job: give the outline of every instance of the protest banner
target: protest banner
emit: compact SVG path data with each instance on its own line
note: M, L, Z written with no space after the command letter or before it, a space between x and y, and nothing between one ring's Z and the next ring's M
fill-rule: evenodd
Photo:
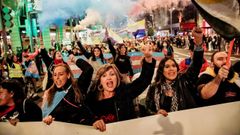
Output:
M182 111L172 112L166 117L164 117L161 115L156 115L135 119L107 124L107 129L105 132L101 132L95 129L91 126L87 126L67 123L59 122L54 121L51 125L47 125L42 122L19 122L16 127L11 125L7 122L0 122L0 135L240 135L240 101L236 102L222 104L211 106L192 109Z

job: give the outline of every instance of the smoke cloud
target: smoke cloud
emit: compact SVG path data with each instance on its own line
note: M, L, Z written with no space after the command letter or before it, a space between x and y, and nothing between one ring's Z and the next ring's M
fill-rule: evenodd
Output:
M138 2L133 5L129 13L129 15L133 17L136 16L140 15L146 12L151 12L151 11L156 9L157 8L162 7L164 8L177 7L181 2L182 6L188 5L190 2L190 0L139 0Z
M85 24L83 25L93 24L100 20L104 20L105 25L108 25L116 23L117 21L111 19L115 19L115 17L120 20L127 20L121 18L126 18L126 16L129 12L133 4L134 3L130 0L66 0L42 0L42 11L40 15L38 20L41 28L48 27L53 24L58 25L64 25L65 21L70 18L72 17L81 16L85 14L86 12L86 17L81 23ZM90 19L93 14L98 15L96 19ZM119 24L122 24L124 22L119 21Z

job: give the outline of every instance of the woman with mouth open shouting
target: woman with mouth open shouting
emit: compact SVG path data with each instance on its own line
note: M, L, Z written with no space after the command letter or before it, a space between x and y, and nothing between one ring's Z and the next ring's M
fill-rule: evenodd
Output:
M53 72L53 84L49 89L45 91L43 98L43 105L42 109L43 115L43 122L49 125L55 120L58 121L78 124L91 125L95 128L101 131L106 131L105 123L101 120L97 119L89 109L83 102L84 98L83 94L88 88L90 84L93 72L92 66L87 62L81 59L76 60L74 56L70 54L69 59L77 65L82 71L82 72L78 80L75 80L71 71L68 65L64 63L59 63L61 64L54 65Z
M147 95L146 100L146 104L147 108L151 114L161 114L165 116L170 112L187 109L191 108L196 107L196 103L194 98L196 98L195 93L196 93L195 89L196 89L195 85L197 81L200 70L202 66L203 55L202 40L202 36L203 36L201 28L198 27L193 30L192 34L194 37L195 42L195 46L192 63L185 73L179 73L179 67L176 61L172 58L167 57L163 58L159 64L157 71L155 80L149 89Z
M93 112L96 115L106 123L108 123L136 118L136 114L134 108L133 100L144 91L151 82L154 71L156 60L152 58L152 49L150 45L142 45L142 51L144 55L144 59L142 61L142 69L140 77L130 83L123 82L121 74L115 65L111 64L107 64L102 66L97 72L96 76L88 94L86 100L90 108Z

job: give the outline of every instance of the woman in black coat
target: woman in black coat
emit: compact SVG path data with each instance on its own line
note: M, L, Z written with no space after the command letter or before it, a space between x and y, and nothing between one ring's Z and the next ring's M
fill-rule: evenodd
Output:
M142 63L142 69L140 77L135 80L131 83L126 83L122 81L122 77L117 67L113 64L107 64L100 68L97 73L96 77L88 95L86 100L89 106L95 115L96 115L106 123L114 122L119 121L131 119L136 117L136 112L135 114L133 100L145 90L150 83L152 78L155 66L156 61L152 58L150 45L143 47L143 52L145 57Z
M174 59L170 57L164 57L159 64L155 81L151 86L148 91L146 99L146 105L148 110L153 114L159 113L166 116L167 112L171 112L186 109L192 108L197 106L194 98L195 90L196 89L194 85L196 84L202 63L203 56L202 41L202 34L200 28L193 29L193 34L195 37L195 44L196 44L192 62L190 66L186 72L182 74L178 72L179 70L178 65Z
M75 57L72 55L70 55L70 60L76 63L76 65L83 71L77 81L75 80L71 71L68 65L63 63L55 65L53 69L53 83L51 87L44 93L43 102L43 122L49 125L53 122L53 120L71 123L81 124L88 125L92 125L96 128L102 131L106 129L104 122L102 120L98 120L91 112L88 107L84 103L84 97L83 93L87 91L89 85L90 85L93 69L90 64L85 61L81 59L75 60Z

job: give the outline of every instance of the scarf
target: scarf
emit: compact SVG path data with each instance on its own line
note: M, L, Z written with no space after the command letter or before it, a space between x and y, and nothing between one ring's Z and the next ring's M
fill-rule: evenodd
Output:
M62 61L64 60L60 59L62 60L58 59L54 59L54 64L56 65L64 62Z
M72 89L72 85L70 84L69 83L69 79L67 83L65 86L67 86L66 90L65 88L60 89L62 88L58 89L60 88L58 88L54 96L52 104L49 106L47 102L43 105L42 112L42 114L43 118L49 115L56 107L61 101L63 99L64 99L65 96L68 92L71 87Z
M160 91L159 88L156 88L155 91L154 98L156 109L157 110L161 109L161 105L164 101L164 98L163 97L168 95L166 93L171 91L173 92L172 95L171 106L170 110L171 112L179 110L178 109L178 102L177 97L176 90L172 88L172 85L175 83L173 82L169 84L165 82L166 83L160 84L160 89L161 87Z

